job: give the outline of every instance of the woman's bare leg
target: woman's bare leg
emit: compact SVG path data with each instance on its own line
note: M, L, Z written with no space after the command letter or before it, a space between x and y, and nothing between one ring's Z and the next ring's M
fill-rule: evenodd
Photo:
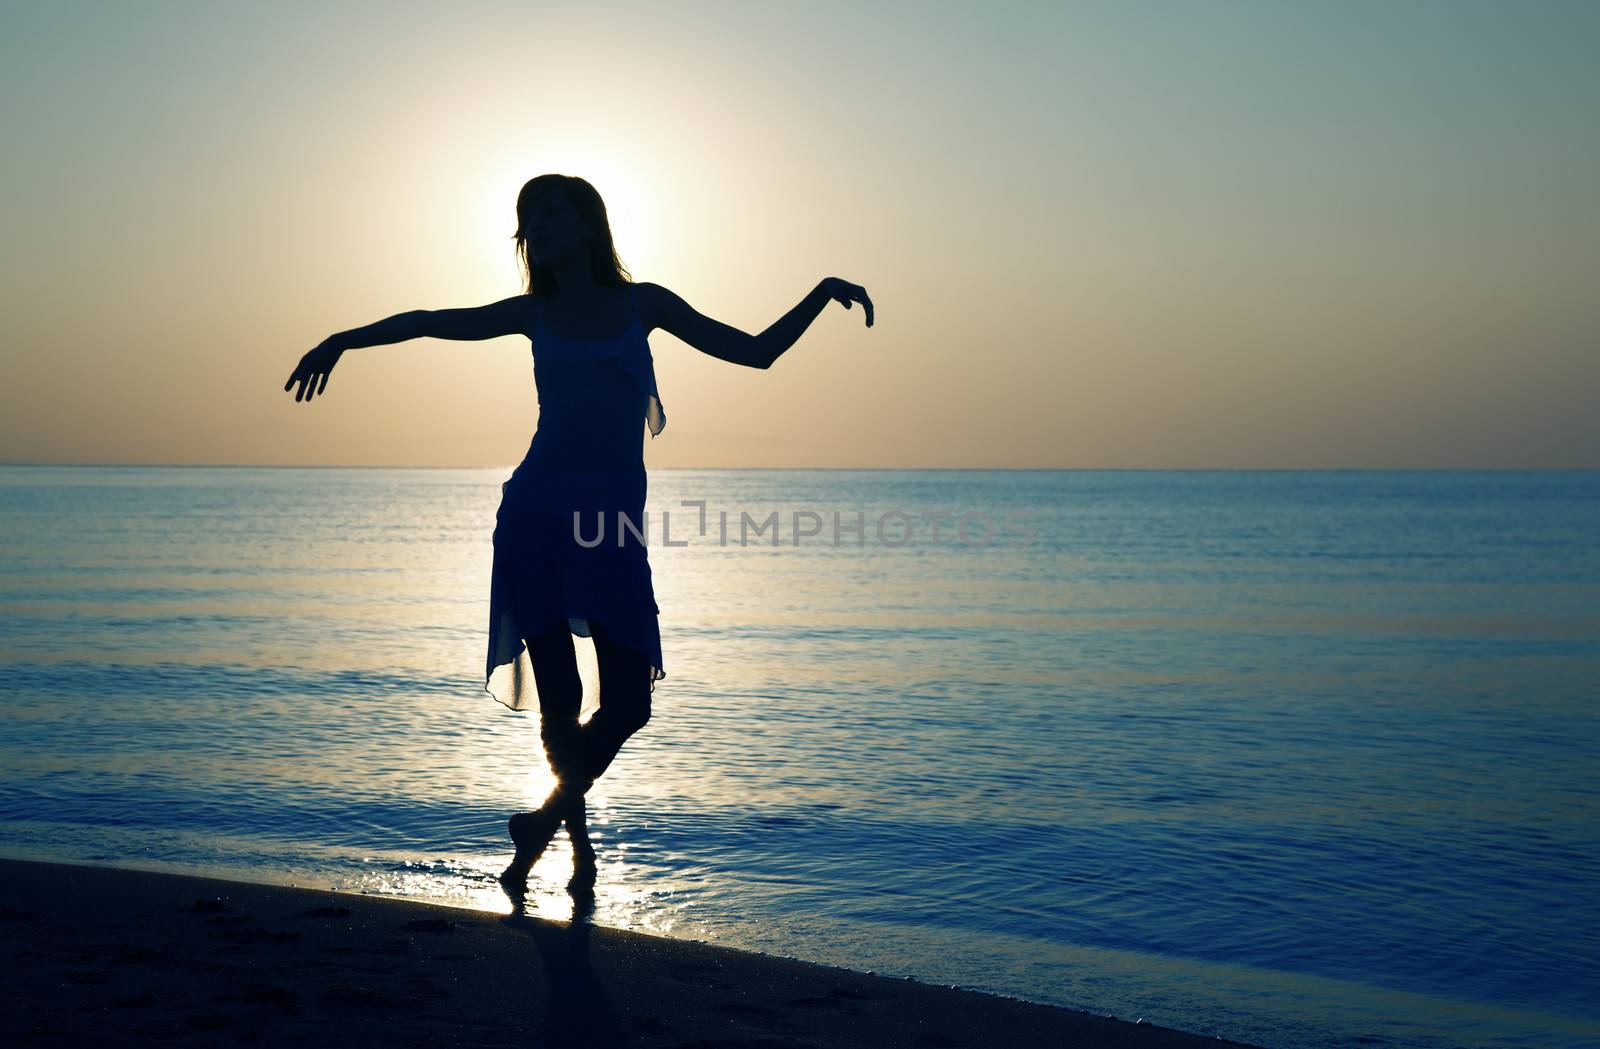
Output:
M578 717L583 696L569 624L564 617L534 637L525 640L532 658L541 711L541 739L550 765L558 780L555 792L532 814L520 813L512 817L513 840L520 839L515 857L500 877L502 883L522 882L562 821L575 816L580 834L583 827L582 795L588 783Z
M527 873L562 822L566 823L573 843L578 869L569 888L593 880L595 855L587 836L585 794L594 781L608 768L626 740L645 725L651 716L650 669L647 661L634 650L614 640L599 621L590 620L600 674L600 706L586 724L576 722L583 694L569 629L564 620L532 641L531 648L541 703L541 733L550 763L558 778L556 788L537 812L513 816L514 840L520 827L527 836L501 878L502 883L525 881Z
M627 739L646 725L651 716L650 668L645 658L631 648L613 639L600 621L590 621L599 668L600 688L600 705L588 722L582 726L581 748L585 770L590 784L605 772Z
M591 620L591 631L595 646L600 678L600 705L588 722L581 726L581 748L587 788L607 770L626 740L645 725L650 717L650 667L638 653L613 639L600 621ZM575 892L590 889L597 875L594 850L587 837L586 826L574 834L575 872L567 887ZM574 823L568 818L569 833L574 830ZM580 796L578 812L584 813ZM581 840L584 847L581 851L577 844Z

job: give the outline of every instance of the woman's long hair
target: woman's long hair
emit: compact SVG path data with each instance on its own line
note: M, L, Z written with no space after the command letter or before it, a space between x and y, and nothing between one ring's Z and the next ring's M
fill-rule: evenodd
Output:
M544 299L558 290L557 280L549 268L534 264L529 254L527 234L534 205L551 192L562 193L592 233L590 240L590 273L596 284L621 288L632 283L631 275L623 266L615 250L606 207L600 195L588 181L580 177L552 173L538 176L525 183L518 195L516 210L518 225L515 233L516 249L526 276L526 293Z

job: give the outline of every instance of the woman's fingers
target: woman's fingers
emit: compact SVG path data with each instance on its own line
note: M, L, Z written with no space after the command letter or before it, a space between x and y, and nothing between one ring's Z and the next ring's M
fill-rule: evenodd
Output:
M298 383L299 387L296 391L295 398L297 402L303 399L310 374L310 365L307 356L296 365L284 387L286 392Z
M296 402L306 401L310 400L310 390L314 389L317 377L316 373L307 368L301 368L291 377L289 385L299 384L294 393Z
M306 355L291 374L284 387L286 392L297 383L299 384L295 392L296 402L310 401L314 396L324 394L331 374L332 364L338 360L335 356L331 362L324 358L320 360L315 351Z
M853 302L860 302L864 308L866 326L872 327L874 319L874 307L864 287L848 283L845 285L846 291L846 296L841 298L847 310L852 307Z
M840 278L829 278L829 293L847 309L851 308L854 302L861 302L864 309L866 326L871 327L874 322L874 307L864 287L851 283Z

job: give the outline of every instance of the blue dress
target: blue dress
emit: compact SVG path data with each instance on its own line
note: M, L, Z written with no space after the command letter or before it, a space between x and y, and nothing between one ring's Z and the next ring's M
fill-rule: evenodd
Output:
M539 410L537 427L525 457L504 483L494 533L485 691L512 710L541 709L530 654L524 641L563 620L577 636L590 637L589 619L599 620L612 638L640 653L650 667L650 688L664 676L656 602L644 540L649 533L643 515L647 486L643 455L643 416L652 438L663 430L666 418L657 391L650 348L638 314L636 290L630 286L630 324L611 340L572 341L557 338L544 327L542 299L530 332Z

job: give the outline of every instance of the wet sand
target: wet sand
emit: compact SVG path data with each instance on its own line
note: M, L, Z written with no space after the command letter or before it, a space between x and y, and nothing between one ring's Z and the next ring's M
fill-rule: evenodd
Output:
M1231 1046L1235 1043L981 993L878 976L698 943L512 913L493 914L381 897L101 867L0 860L0 946L7 961L0 1038L8 1045L95 1046L145 1045L639 1047L643 1049L904 1049L1131 1047L1161 1049Z

